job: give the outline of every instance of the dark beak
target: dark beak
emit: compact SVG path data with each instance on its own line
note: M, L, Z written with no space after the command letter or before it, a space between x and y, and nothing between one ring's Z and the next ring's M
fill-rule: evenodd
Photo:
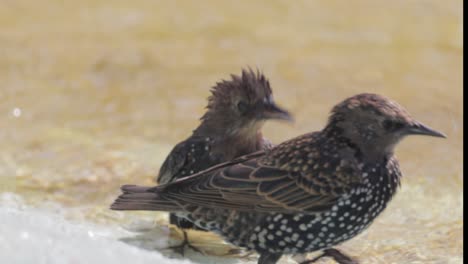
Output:
M417 122L408 127L407 132L408 135L424 135L437 137L446 138L446 135L431 128L421 123Z
M287 111L283 109L278 106L273 102L268 102L270 103L264 104L264 108L263 112L261 116L262 119L272 119L285 120L289 122L293 122L294 120L291 114Z

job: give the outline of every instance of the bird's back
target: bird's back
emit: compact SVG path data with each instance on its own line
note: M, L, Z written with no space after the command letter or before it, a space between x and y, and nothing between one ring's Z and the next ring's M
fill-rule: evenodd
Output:
M210 137L203 138L192 136L187 139L177 144L166 158L160 169L159 174L156 181L160 184L165 184L181 178L198 172L216 164L221 162L221 158L210 153L213 143Z
M160 169L159 175L156 180L160 184L166 184L193 174L200 172L213 166L230 160L239 156L245 155L258 150L269 149L274 146L270 141L260 136L255 144L229 144L229 142L218 140L211 137L192 135L192 136L176 145L166 159ZM174 214L170 214L170 223L182 228L191 228L201 230L191 222L183 218L178 217Z
M208 137L192 135L192 136L176 145L172 150L162 165L156 180L160 184L165 184L184 177L194 174L218 164L228 161L237 157L251 153L260 150L272 149L273 145L269 140L262 137L258 139L256 143L243 145L229 144L229 142Z

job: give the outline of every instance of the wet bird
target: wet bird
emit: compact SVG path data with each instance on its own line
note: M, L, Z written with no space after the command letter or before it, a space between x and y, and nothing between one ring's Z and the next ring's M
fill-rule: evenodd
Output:
M273 119L292 120L292 116L285 110L279 107L274 101L269 81L263 74L249 70L242 70L241 76L231 75L231 80L225 80L217 83L211 90L212 95L208 98L207 112L202 116L200 125L195 129L190 137L175 146L165 160L156 179L159 184L165 184L203 170L219 163L228 161L240 156L256 151L272 147L272 143L262 136L261 129L266 120ZM186 219L170 213L170 223L184 229L192 228L202 230ZM186 244L195 250L197 250L188 243L187 234L184 230L184 243L179 246L171 247L183 254L183 249Z
M110 207L114 210L148 210L169 211L186 218L203 228L216 232L232 244L257 251L260 255L258 264L274 264L284 254L304 253L322 250L340 263L356 263L335 256L333 246L350 239L365 230L386 207L397 191L402 176L394 151L395 147L405 136L412 135L445 136L412 118L404 108L387 98L376 94L359 94L345 100L333 108L327 124L323 130L303 135L282 143L269 150L256 152L213 167L192 176L158 187L144 187L128 185L122 187L123 192Z

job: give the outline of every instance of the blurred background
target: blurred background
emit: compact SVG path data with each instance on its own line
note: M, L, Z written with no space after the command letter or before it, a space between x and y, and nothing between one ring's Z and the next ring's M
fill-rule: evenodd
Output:
M396 100L419 120L449 135L447 140L423 137L410 137L398 146L397 152L404 175L401 190L385 212L365 233L340 247L365 263L462 263L463 201L462 137L463 129L462 68L463 46L462 1L417 0L295 1L280 0L250 1L197 1L113 0L55 1L5 0L0 2L0 219L3 219L0 258L19 263L29 263L40 260L44 263L97 263L104 261L146 263L165 262L151 240L156 236L174 237L174 232L164 228L167 224L164 215L114 212L107 209L123 183L150 184L173 145L189 136L204 111L210 87L231 74L240 74L242 67L257 67L269 77L276 101L296 115L296 123L292 125L275 122L266 123L264 135L276 143L303 133L321 129L332 106L346 97L363 92L379 93ZM249 261L222 247L214 237L198 243L206 249L207 256L188 255L192 260L201 263L218 263L227 259L233 263ZM23 250L31 253L10 255L13 250ZM156 227L162 232L150 235Z

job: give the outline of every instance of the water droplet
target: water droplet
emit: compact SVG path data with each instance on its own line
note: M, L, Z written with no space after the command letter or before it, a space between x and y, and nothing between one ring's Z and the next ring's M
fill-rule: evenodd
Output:
M15 107L12 112L13 116L16 117L20 117L22 113L21 109L16 107Z

